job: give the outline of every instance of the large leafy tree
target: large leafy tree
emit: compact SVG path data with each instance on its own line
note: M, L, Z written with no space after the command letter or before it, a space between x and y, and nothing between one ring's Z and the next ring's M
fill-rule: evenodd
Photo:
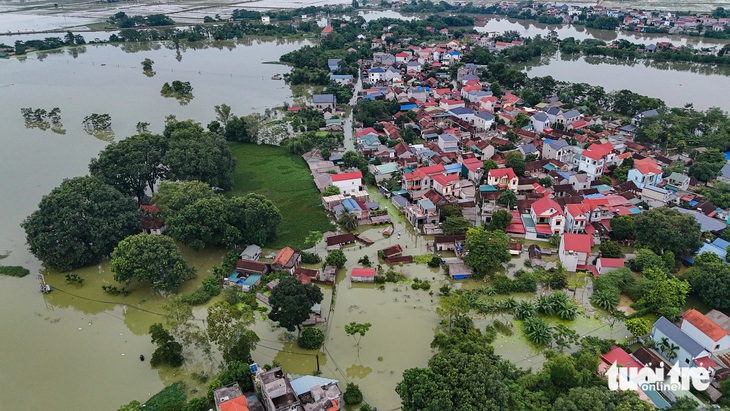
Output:
M116 281L128 283L132 280L143 281L149 281L154 289L168 291L177 290L183 282L194 277L195 270L188 266L175 242L169 237L162 235L136 234L121 241L113 252L111 260L111 267Z
M162 136L145 133L126 138L118 142L111 143L100 153L99 158L92 159L89 165L90 173L111 185L121 192L135 196L140 203L144 198L146 189L153 191L155 183L165 176L165 168L162 163L162 159L165 153L167 144Z
M198 180L227 191L233 187L232 173L235 169L236 161L224 138L213 133L201 132L188 137L189 130L182 129L173 134L186 135L186 138L172 138L168 144L168 149L163 159L163 163L168 167L168 178L172 180Z
M281 220L281 215L278 209L267 199L260 195L251 193L244 196L230 198L219 195L201 198L176 212L170 212L171 208L163 203L162 210L166 217L167 233L175 239L195 249L200 249L207 245L229 246L254 243L262 245L275 236L277 227Z
M303 284L292 277L285 277L280 282L271 292L271 296L269 300L271 308L268 318L290 331L297 329L301 333L301 324L308 319L312 306L321 303L323 295L319 287L313 284Z
M175 182L165 181L160 184L157 193L153 196L153 201L160 209L164 217L174 215L188 205L192 204L199 200L203 199L212 198L215 194L208 184L198 181L191 181Z
M518 151L512 151L507 153L507 157L506 161L505 166L509 168L512 168L515 174L520 177L524 175L526 169L526 165L521 153Z
M472 228L472 223L467 219L461 216L457 216L455 217L450 217L446 218L442 224L442 228L445 235L453 235L464 234L471 226Z
M250 306L243 304L241 309L235 307L224 301L220 301L208 307L207 314L207 334L209 339L218 346L223 358L226 363L230 363L233 361L244 361L248 363L252 362L250 352L255 349L256 345L260 340L254 331L247 329L249 325L253 324L254 320L253 313Z
M69 270L97 263L112 252L120 240L140 230L141 214L134 200L95 177L80 177L62 181L61 185L42 198L38 209L25 219L21 225L25 231L30 251L50 268L62 270Z
M656 253L661 254L665 251L671 251L676 255L688 255L697 250L701 245L701 232L699 223L691 215L683 214L676 210L665 208L656 208L635 216L634 224L637 240Z
M508 227L511 222L513 218L512 214L508 211L503 209L496 209L492 215L489 227L492 230L504 230Z
M514 406L509 386L498 360L491 355L480 352L474 354L455 351L439 353L432 357L427 368L414 368L404 371L402 380L396 387L396 392L400 395L403 411L432 411L451 410L474 411L511 410Z
M615 239L620 241L625 240L631 240L635 238L634 223L633 216L627 215L617 217L611 220L612 235Z
M491 231L486 231L481 227L473 227L468 230L466 234L466 248L468 252L464 258L464 262L473 269L475 277L482 278L487 274L491 274L504 263L510 261L510 257L508 245L509 240L505 233L499 230Z
M722 309L726 309L730 308L730 265L724 262L716 255L712 253L703 253L694 259L694 266L687 271L686 274L692 286L693 292L697 293L705 303L715 308Z
M166 364L174 367L178 367L182 365L184 361L184 358L182 354L183 348L181 344L177 342L171 334L163 328L162 324L156 323L151 325L149 331L152 338L152 343L156 344L157 348L154 352L150 361L152 366L156 366Z
M649 411L655 408L648 403L639 399L635 392L631 391L610 391L607 387L597 386L595 387L578 387L570 389L567 394L557 399L552 408L567 411L580 411L589 410L593 411L606 410L626 410Z

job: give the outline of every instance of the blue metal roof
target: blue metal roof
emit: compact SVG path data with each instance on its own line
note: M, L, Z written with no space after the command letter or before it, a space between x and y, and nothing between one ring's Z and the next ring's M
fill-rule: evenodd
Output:
M421 199L420 201L419 199L419 204L426 210L435 209L435 205L428 199Z
M455 164L449 164L444 166L444 168L447 174L461 173L462 166L459 162Z
M342 205L346 208L348 212L350 212L354 210L360 211L362 210L358 203L354 200L352 198L348 198L342 201Z
M664 317L662 315L654 324L654 328L658 330L669 339L689 353L693 357L695 357L704 351L703 347L674 324Z
M243 280L243 285L248 286L252 286L256 284L260 280L262 276L258 274L251 274L244 282Z
M337 384L339 381L316 376L307 375L296 379L292 380L290 384L297 396L306 393L310 391L312 387L317 386L324 386L332 383Z

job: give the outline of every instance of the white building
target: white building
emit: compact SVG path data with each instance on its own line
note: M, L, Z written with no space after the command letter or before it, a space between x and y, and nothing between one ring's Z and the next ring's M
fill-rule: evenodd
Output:
M351 194L360 191L362 188L362 173L359 171L346 173L334 174L331 177L333 185L340 189L340 194Z
M566 233L562 235L559 250L559 259L568 272L574 272L580 269L582 270L587 268L588 260L591 252L592 242L592 236L585 234L576 234Z
M689 309L682 314L682 320L680 324L680 329L698 343L706 350L712 353L725 350L730 349L730 335L727 331L698 311L694 309Z

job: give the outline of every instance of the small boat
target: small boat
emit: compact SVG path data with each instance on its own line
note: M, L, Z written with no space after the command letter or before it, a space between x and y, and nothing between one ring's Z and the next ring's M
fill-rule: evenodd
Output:
M281 74L276 74L270 79L275 80L282 80L282 78L283 78Z

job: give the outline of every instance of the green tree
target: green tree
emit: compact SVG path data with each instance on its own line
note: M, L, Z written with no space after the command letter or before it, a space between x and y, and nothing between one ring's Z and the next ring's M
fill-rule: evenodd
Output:
M184 361L184 357L182 355L183 348L181 344L176 341L172 335L163 328L162 324L156 323L150 326L149 330L152 339L152 343L157 345L157 348L154 352L150 361L152 366L165 365L169 365L173 367L178 367L182 365Z
M510 190L502 191L496 201L497 203L505 206L511 209L516 206L517 200L515 193Z
M396 391L401 399L403 411L475 410L508 410L513 403L508 379L509 371L493 354L481 352L469 353L449 351L437 354L429 360L428 368L412 368L404 371L402 381L397 384Z
M252 362L250 352L254 350L259 339L255 332L246 328L254 322L253 313L249 305L242 305L241 309L232 306L227 302L220 300L207 308L207 336L219 349L225 362L229 364L234 361Z
M61 185L42 198L38 209L25 219L21 225L25 232L30 251L48 267L65 271L97 263L110 254L119 241L128 236L141 230L141 214L134 200L94 177L78 177L62 181Z
M468 230L466 234L466 241L465 245L468 252L464 258L464 262L472 268L476 278L484 278L487 274L492 275L495 270L500 267L502 263L508 262L511 258L508 245L509 239L503 231L498 230L486 232L482 227L473 227Z
M611 221L612 234L613 238L619 241L628 240L633 240L635 237L634 225L634 221L633 216L626 215L613 218Z
M651 326L648 321L642 318L632 318L626 320L625 324L628 331L632 333L632 335L637 336L643 336L648 334L651 330Z
M505 167L512 168L514 172L518 177L522 177L526 170L526 165L521 153L518 151L511 151L507 153Z
M195 273L194 269L188 266L179 249L172 239L163 235L136 234L128 237L119 242L112 255L110 264L116 281L128 284L131 280L148 281L152 284L153 289L165 291L173 291L179 289L183 282L194 277Z
M599 252L600 250L601 257L608 258L618 258L622 256L621 246L615 241L603 241L599 247Z
M167 217L175 215L187 206L193 204L199 200L212 198L216 195L208 184L198 181L187 181L177 182L163 181L160 185L157 192L153 197L152 202L159 207L163 217Z
M522 128L526 126L526 125L530 123L530 117L525 114L520 112L515 118L515 120L512 125L516 128Z
M359 404L363 401L363 397L362 393L357 384L351 382L347 384L346 392L343 395L343 401L348 405L354 405Z
M316 246L322 241L323 237L323 233L319 231L310 231L308 235L305 238L305 243L309 245L310 244L314 247L314 251L316 254Z
M440 298L435 312L446 322L448 332L451 332L452 323L453 324L462 320L468 315L470 309L462 295L448 295Z
M667 274L659 269L654 269L654 274L651 283L641 298L637 302L638 305L651 309L655 312L662 313L662 310L675 308L680 310L684 305L690 288L689 283L685 280L681 280L675 277L668 277Z
M633 218L637 240L658 254L662 254L665 251L670 251L679 256L691 254L701 246L701 232L699 223L691 215L683 214L676 210L667 208L656 208L640 214Z
M655 408L647 402L643 401L632 391L610 391L607 387L601 386L596 386L592 387L578 387L570 389L567 394L558 398L552 406L552 409L570 411L594 410L639 411L651 411Z
M202 131L202 127L198 123L179 122L175 124L166 124L165 135L171 136L163 161L168 169L168 178L172 180L179 180L183 181L196 180L205 182L212 186L225 190L231 189L233 185L232 175L236 164L236 160L224 138L213 133Z
M229 120L234 116L232 112L231 107L226 104L222 104L214 106L214 110L216 115L216 119L225 129L228 124Z
M322 303L323 295L319 287L313 284L303 284L292 277L284 277L280 282L272 291L269 300L271 308L268 318L273 321L278 322L280 326L285 328L289 331L294 331L296 328L301 334L301 324L309 318L311 308L316 304Z
M322 194L324 196L331 196L340 194L340 189L337 187L332 185L328 185L330 186L327 186Z
M351 322L345 325L345 331L347 335L353 337L356 343L357 351L359 358L360 348L360 344L361 340L369 330L373 324L367 323L361 323Z
M692 286L693 292L697 293L704 302L714 308L721 309L726 309L730 308L730 265L724 262L715 254L706 252L701 254L695 258L693 267L685 272Z
M599 308L603 309L607 311L612 311L618 306L619 302L619 295L616 291L612 290L598 290L593 293L590 299L591 303L595 306Z
M145 133L129 137L118 142L112 142L101 152L98 159L92 159L89 165L91 175L97 177L123 193L135 196L140 204L144 198L146 188L153 192L155 183L165 177L165 167L161 162L166 150L166 144L162 136Z
M349 212L344 212L340 217L337 222L340 227L347 232L351 232L356 230L359 224L357 216L353 213Z
M489 170L498 168L499 167L497 163L493 160L489 159L483 162L483 168L485 175Z
M324 333L321 329L317 328L310 327L303 330L301 334L297 340L297 344L300 348L307 349L319 349L322 345L324 341Z
M493 212L489 226L489 230L500 230L504 231L508 227L511 222L513 218L512 214L508 211L503 209L498 209Z
M461 216L456 217L448 217L442 224L442 228L445 235L451 235L464 234L471 226L472 228L472 223L467 219Z
M329 252L325 259L325 266L329 265L333 265L340 268L344 267L347 261L347 258L344 252L340 250L334 250Z

